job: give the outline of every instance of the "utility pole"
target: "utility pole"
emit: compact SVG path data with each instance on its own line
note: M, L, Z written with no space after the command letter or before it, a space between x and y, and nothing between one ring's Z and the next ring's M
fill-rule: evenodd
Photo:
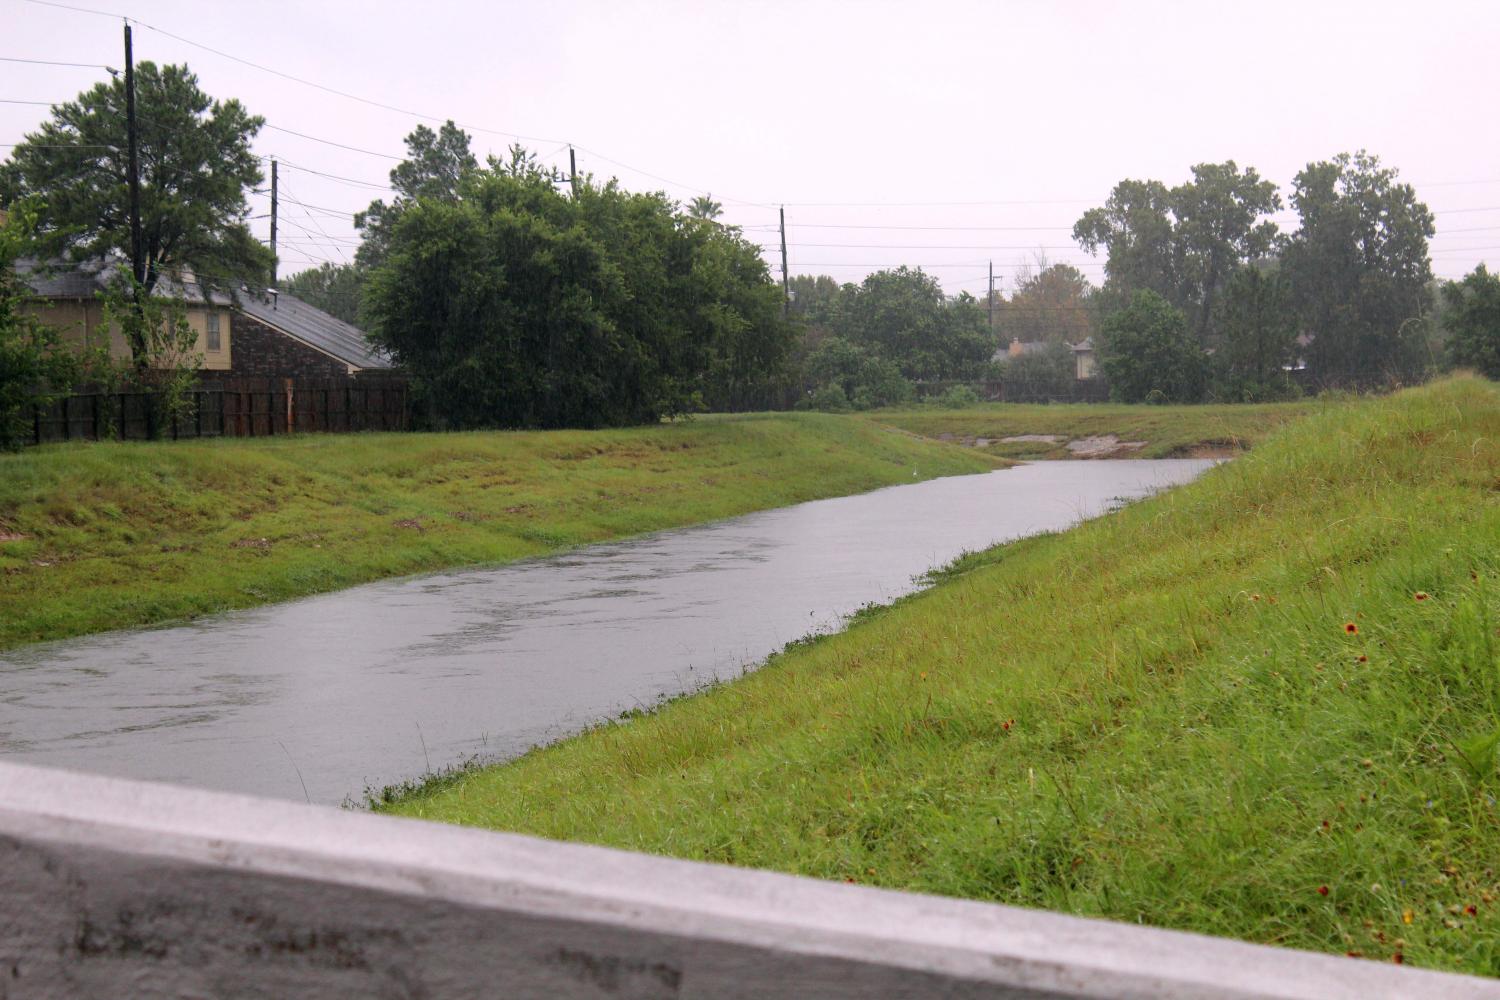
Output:
M994 313L995 315L995 293L994 284L993 261L989 260L989 266L988 289L988 303L989 325L992 337L995 333Z
M276 259L278 230L278 183L277 162L274 156L271 160L270 211L270 249L273 255L271 267L271 288L275 288L277 284L277 276L278 264Z
M571 143L569 146L570 170L570 185L573 199L577 200L578 188L575 151Z
M136 296L139 301L139 291L146 279L142 242L137 128L131 28L127 20L124 26L124 83L126 94L126 114L128 157L128 173L131 269L136 285Z
M788 318L790 298L789 288L785 218L784 206L780 206L780 237L781 265L784 297L783 306L783 315L784 319Z

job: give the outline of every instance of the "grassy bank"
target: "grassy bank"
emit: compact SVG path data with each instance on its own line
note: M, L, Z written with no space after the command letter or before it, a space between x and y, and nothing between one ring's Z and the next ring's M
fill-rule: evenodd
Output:
M399 813L682 856L1050 909L1491 975L1500 973L1500 820L1492 736L1500 732L1500 504L1500 390L1468 379L1322 411L1199 481L1063 534L1036 538L968 558L935 587L825 640L792 649L747 678L406 799Z
M928 437L970 444L981 439L988 442L982 449L993 455L1025 459L1077 458L1066 446L1069 441L1112 435L1121 442L1142 442L1144 447L1119 449L1120 456L1154 458L1233 453L1254 446L1286 422L1322 408L1322 403L1308 402L1243 405L1157 406L1110 404L1042 405L1014 404L985 404L960 410L884 410L870 414L870 419ZM1054 441L1005 442L1003 438L1021 436L1055 437Z
M0 646L170 620L301 596L390 576L447 567L508 561L576 545L930 477L984 471L999 464L987 457L850 419L817 415L723 417L620 431L378 435L320 435L273 439L53 446L0 457Z

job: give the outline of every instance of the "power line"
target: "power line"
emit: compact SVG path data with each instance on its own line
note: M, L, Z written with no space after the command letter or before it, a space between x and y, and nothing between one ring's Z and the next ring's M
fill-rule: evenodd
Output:
M406 158L337 142L272 124L266 123L263 127L269 129L354 152L400 162Z
M113 72L111 67L101 64L56 61L16 57L0 56L0 61L38 65L100 69Z

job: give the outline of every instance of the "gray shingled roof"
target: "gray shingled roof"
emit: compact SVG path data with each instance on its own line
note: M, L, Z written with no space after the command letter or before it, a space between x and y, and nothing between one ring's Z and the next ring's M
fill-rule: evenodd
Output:
M357 369L389 369L395 367L389 357L372 345L361 330L284 292L274 296L257 292L243 292L239 297L238 308L251 317L331 356Z
M25 258L15 261L15 271L26 283L31 292L39 297L57 299L93 299L100 293L107 291L112 279L126 277L127 265L121 258L101 257L75 263L55 262L44 265L35 259ZM195 282L184 284L162 275L156 283L154 294L177 297L191 303L204 302L204 288ZM226 306L232 303L230 297L222 291L214 290L209 293L213 303Z

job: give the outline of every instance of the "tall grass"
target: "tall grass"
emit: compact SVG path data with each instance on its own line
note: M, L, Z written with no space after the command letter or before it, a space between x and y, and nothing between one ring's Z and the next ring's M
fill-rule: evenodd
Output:
M999 463L987 456L850 419L809 414L715 418L631 430L528 433L322 435L270 439L51 446L0 458L0 647L112 628L149 624L335 589L382 577L447 567L501 562L582 544L924 478L994 469Z
M1314 414L1196 482L1062 534L1026 540L965 559L937 586L830 638L791 650L742 680L398 802L399 813L682 856L1078 913L1490 975L1500 973L1500 778L1484 745L1500 724L1500 391L1484 381L1458 380Z

